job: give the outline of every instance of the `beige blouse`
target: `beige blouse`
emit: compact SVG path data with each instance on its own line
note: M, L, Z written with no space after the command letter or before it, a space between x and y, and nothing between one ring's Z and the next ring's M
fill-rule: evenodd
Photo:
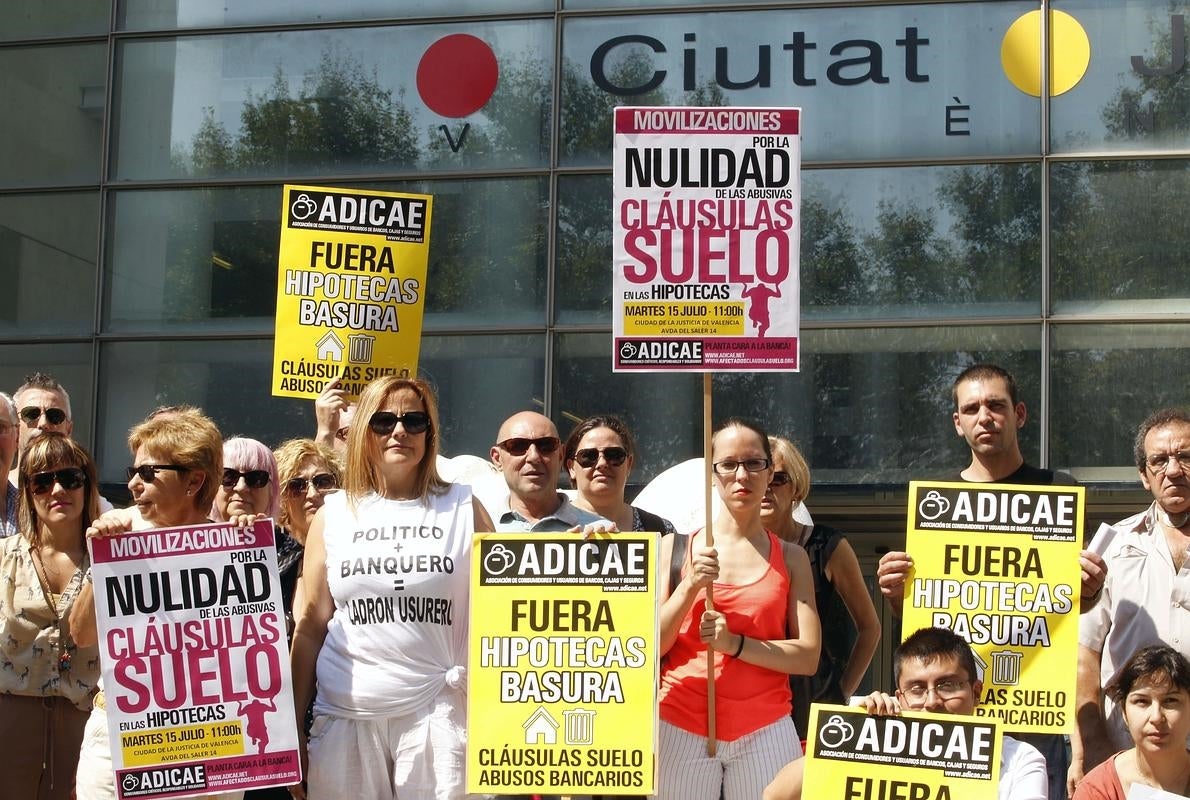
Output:
M28 540L22 534L0 539L0 693L28 696L63 696L82 710L89 710L100 672L98 647L78 648L69 636L67 621L71 607L83 586L84 569L76 570L64 591L55 597L57 618L47 603L32 557Z

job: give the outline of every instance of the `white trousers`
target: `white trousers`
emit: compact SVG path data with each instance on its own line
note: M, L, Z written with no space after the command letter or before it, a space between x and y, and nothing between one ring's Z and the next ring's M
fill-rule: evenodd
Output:
M111 755L107 716L103 708L93 708L84 730L76 778L76 800L114 800L116 796L114 781L114 771ZM194 800L243 800L243 791L200 796Z
M802 754L795 726L790 716L733 741L718 741L716 757L708 757L706 749L706 739L660 720L659 739L659 757L658 800L719 800L721 789L724 800L756 800L782 767Z
M354 719L316 715L309 737L308 752L309 757L308 796L311 800L336 800L348 795L353 800L457 800L465 796L466 739L464 695L447 690L425 712L378 719Z

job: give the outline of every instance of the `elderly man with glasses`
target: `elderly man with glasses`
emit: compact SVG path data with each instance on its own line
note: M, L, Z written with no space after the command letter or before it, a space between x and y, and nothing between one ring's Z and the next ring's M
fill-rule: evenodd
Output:
M490 449L491 460L503 474L509 493L506 505L494 507L492 515L496 529L502 532L533 531L556 532L602 525L615 527L597 515L573 505L567 496L556 489L564 455L556 426L549 418L537 412L523 411L508 418L500 427L496 443Z
M1077 735L1072 737L1074 763L1071 770L1071 790L1080 777L1114 753L1134 745L1117 706L1102 691L1122 665L1139 647L1164 643L1185 652L1190 643L1190 565L1186 564L1190 537L1190 411L1170 407L1151 414L1138 428L1133 453L1142 485L1150 492L1154 500L1145 510L1112 525L1116 534L1104 555L1108 565L1107 579L1095 606L1081 617L1077 691Z

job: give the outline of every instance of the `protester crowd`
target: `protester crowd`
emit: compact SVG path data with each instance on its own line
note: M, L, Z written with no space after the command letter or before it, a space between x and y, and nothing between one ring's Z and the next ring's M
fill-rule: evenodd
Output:
M843 703L857 691L882 638L880 622L851 544L838 530L798 522L794 513L810 491L810 470L796 446L752 421L730 418L712 437L711 471L722 509L712 522L713 547L701 530L683 530L624 496L638 447L625 421L606 414L581 421L563 441L552 419L532 411L515 412L498 428L488 456L505 489L484 502L469 484L443 478L438 403L432 387L420 379L390 376L369 383L354 406L333 381L315 404L315 437L286 441L275 450L248 436L227 436L199 408L157 408L129 432L131 507L114 510L100 498L96 462L73 439L69 394L53 377L36 372L11 397L0 392L0 457L11 467L0 521L0 800L115 798L87 537L214 521L274 520L291 654L296 717L305 781L292 787L248 792L248 797L456 798L465 795L469 551L474 533L488 531L576 533L653 532L661 537L658 797L738 800L803 797L803 745L811 702ZM1151 506L1115 525L1116 537L1104 553L1082 552L1076 727L1070 736L1006 735L1000 774L1000 798L1124 798L1134 784L1190 797L1190 668L1180 648L1190 628L1190 412L1164 408L1138 426L1134 450L1140 482L1153 495ZM954 428L971 450L968 466L941 479L979 483L1074 484L1072 477L1025 463L1017 437L1028 416L1011 374L993 364L965 369L953 382ZM927 628L908 634L894 655L893 693L873 692L860 700L870 714L898 714L907 709L971 715L983 686L966 641L946 629ZM393 593L391 576L333 569L332 565L378 555L385 543L352 537L352 532L382 525L441 532L405 542L409 554L455 567L408 574L404 589L433 603L406 621L380 621L359 612L360 600ZM896 615L914 568L912 554L898 550L883 555L875 578ZM708 682L717 683L716 753L708 755ZM558 489L563 470L574 490Z

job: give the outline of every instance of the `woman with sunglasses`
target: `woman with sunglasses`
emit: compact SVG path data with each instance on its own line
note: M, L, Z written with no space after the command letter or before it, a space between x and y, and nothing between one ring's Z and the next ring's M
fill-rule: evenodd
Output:
M94 689L99 679L99 654L96 646L79 647L71 636L67 619L90 573L84 530L98 514L97 467L86 450L61 433L47 432L29 441L19 463L20 534L6 538L0 546L0 774L0 798L27 800L68 800L72 795L79 749Z
M219 429L199 410L184 409L143 421L130 431L128 441L134 460L127 470L129 489L140 518L119 512L105 515L92 526L87 535L100 536L117 535L128 530L206 524L223 475L223 444ZM105 699L101 686L85 731L76 780L77 800L113 800L115 792ZM79 643L96 641L97 636L93 589L88 583L70 617L71 629ZM222 800L238 800L243 792L202 796Z
M677 585L665 587L660 622L660 651L664 657L660 681L659 800L754 800L784 765L801 754L791 714L789 674L810 674L818 667L820 630L814 607L813 582L805 550L783 541L763 527L760 507L773 474L773 456L766 433L753 423L733 418L720 427L711 439L714 482L724 507L713 523L713 546L707 548L702 530L690 536L684 550L673 553L674 536L662 540L661 575L669 575L672 558L684 559ZM717 755L708 757L708 649L712 650L716 700ZM713 610L708 606L707 589L713 585Z
M435 469L441 434L436 400L428 384L418 379L390 376L371 382L361 394L354 424L348 433L344 491L328 495L312 521L306 543L303 584L307 598L299 610L292 649L295 707L300 718L317 690L309 742L307 784L310 798L335 797L348 786L360 800L440 800L463 797L465 750L465 668L467 652L470 547L474 531L493 530L490 518L466 485L443 482ZM296 798L307 797L306 785L290 788ZM304 730L298 734L306 753Z
M619 531L646 531L668 534L674 533L674 527L669 520L628 504L625 500L625 488L634 463L635 442L624 421L613 415L598 415L584 420L572 431L565 444L565 465L576 492L574 505L613 522Z
M280 495L276 463L272 451L265 445L257 440L244 437L232 437L225 441L223 447L223 470L219 486L210 513L212 521L226 521L237 515L260 515L276 519L280 506Z
M787 439L770 436L774 473L761 505L761 522L783 540L802 546L808 555L814 582L815 603L822 630L822 653L816 674L792 676L791 680L795 723L800 735L807 733L810 703L844 703L856 692L880 641L881 625L854 550L840 531L824 525L804 525L793 518L793 509L809 495L810 471L807 462L795 445Z

